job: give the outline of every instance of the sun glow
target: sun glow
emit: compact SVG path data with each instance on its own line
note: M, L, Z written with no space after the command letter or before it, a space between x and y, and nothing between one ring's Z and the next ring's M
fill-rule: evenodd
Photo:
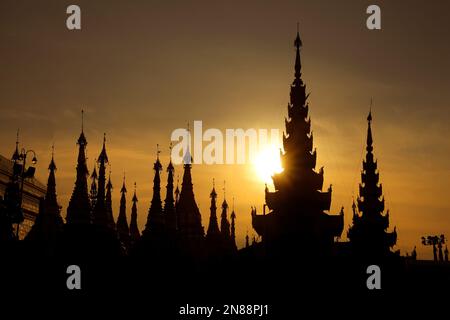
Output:
M281 166L280 152L278 147L274 145L268 145L260 150L260 151L255 158L253 162L254 168L257 175L259 179L266 183L272 183L272 176L277 173L283 172L282 164Z

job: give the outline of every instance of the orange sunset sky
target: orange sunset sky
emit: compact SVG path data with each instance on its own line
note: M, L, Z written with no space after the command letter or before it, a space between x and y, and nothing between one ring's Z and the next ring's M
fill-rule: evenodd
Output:
M128 192L128 218L130 213L133 181L138 185L140 230L144 227L152 193L153 167L157 143L161 145L163 167L168 164L170 135L174 129L186 126L187 121L202 120L204 129L251 128L278 128L283 131L294 68L294 39L298 20L302 39L302 76L310 95L310 113L319 167L325 168L325 187L333 184L332 213L338 213L341 206L345 207L344 241L351 218L352 197L356 197L364 152L370 97L374 98L373 113L374 154L378 160L386 207L390 209L391 227L397 226L398 242L396 247L404 254L416 245L419 258L432 258L432 249L419 244L422 235L446 234L450 238L450 89L450 51L448 13L450 5L445 2L392 1L388 3L360 1L77 1L82 10L82 31L69 31L66 27L66 7L74 3L66 1L5 1L0 2L0 154L10 157L14 149L16 130L20 128L20 146L34 149L38 156L37 177L45 183L53 142L57 167L57 189L63 217L74 185L77 150L76 141L80 132L80 110L84 108L89 170L100 152L104 131L107 135L107 149L112 171L114 213L117 218L123 172L126 172ZM209 214L209 195L214 177L219 191L226 179L226 195L229 203L235 198L238 246L243 246L246 230L252 236L250 206L256 206L261 212L264 201L264 184L252 164L238 165L193 165L194 191L206 230ZM371 4L379 4L382 12L382 31L369 31L366 27L366 7ZM164 171L162 192L164 198L166 173ZM176 174L182 174L182 167L176 166Z

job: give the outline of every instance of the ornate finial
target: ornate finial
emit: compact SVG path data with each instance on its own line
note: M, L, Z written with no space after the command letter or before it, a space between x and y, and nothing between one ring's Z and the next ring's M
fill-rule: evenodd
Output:
M103 146L105 146L106 140L106 133L104 133Z
M373 140L371 128L372 115L371 112L373 101L371 97L371 102L369 114L367 118L368 124L367 141L367 145L366 149L368 152L372 152L373 148L372 146L373 142Z
M16 140L16 147L12 156L12 160L15 161L19 160L20 157L18 148L19 142L19 129L17 129Z
M301 41L298 29L299 28L297 24L297 34L295 39L294 44L296 48L296 54L295 67L295 71L294 75L295 75L296 82L299 82L301 77L301 67L300 52L300 48L302 45L302 41Z
M299 24L297 21L297 33L296 38L294 44L298 51L301 46L302 46L302 42L300 38L299 31Z
M367 118L367 121L371 122L372 121L372 117L371 112L373 104L373 99L371 96L370 103L370 107L369 114Z
M225 202L226 194L226 180L224 180L223 188L224 196L224 200Z
M56 166L54 160L54 142L52 145L52 155L49 167L48 169L51 170L56 170Z
M125 172L124 170L123 177L123 184L121 190L122 194L123 193L127 192L125 184Z
M159 148L159 144L157 144L157 153L156 151L157 155L157 159L159 160L159 155L161 152Z
M84 132L84 111L82 108L81 113L81 131Z
M213 183L213 188L215 188L215 178L212 179Z

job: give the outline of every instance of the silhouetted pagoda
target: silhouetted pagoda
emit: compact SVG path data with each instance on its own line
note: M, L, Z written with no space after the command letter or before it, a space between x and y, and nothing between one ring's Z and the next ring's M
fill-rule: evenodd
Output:
M121 194L120 205L119 213L116 226L117 226L117 233L120 241L123 247L123 248L128 249L130 244L130 232L127 220L126 213L126 196L127 190L125 184L125 177L124 175L123 184L121 190L120 189Z
M88 171L86 163L86 151L87 141L85 137L82 124L81 134L77 142L79 148L78 157L76 170L77 174L75 185L67 210L66 220L67 224L91 224L91 205L88 193L87 181Z
M295 78L291 86L290 99L288 106L288 117L285 121L286 131L283 135L284 153L280 154L284 171L272 177L275 191L270 193L266 187L266 204L271 211L267 214L258 215L252 210L252 224L257 233L262 237L262 242L268 254L281 253L284 249L288 252L295 248L298 253L300 248L303 255L326 256L332 253L334 238L341 235L343 228L343 215L332 216L326 213L330 208L331 200L331 185L326 192L321 192L325 175L322 167L319 172L315 171L317 154L313 147L313 138L311 130L311 121L308 115L309 106L307 102L306 87L301 78L301 71L300 50L302 43L298 32L294 43L296 48Z
M136 193L136 183L134 183L134 194L132 200L133 203L132 206L130 221L130 245L134 245L140 238L140 233L138 228L137 219L137 205L138 199Z
M208 247L209 253L211 255L215 255L220 252L221 248L222 241L222 237L219 229L217 215L217 206L216 204L217 194L215 190L214 180L213 182L213 186L212 190L210 194L211 201L210 208L210 214L209 223L206 235L206 243Z
M162 167L161 163L159 159L159 149L157 152L157 158L154 164L153 168L155 172L153 183L153 195L150 206L146 225L143 234L146 234L150 232L161 232L164 227L164 219L162 203L161 197L160 190L161 181L160 174Z
M201 215L194 196L191 172L192 165L191 164L192 160L189 152L186 152L184 159L184 171L181 191L179 197L176 207L178 226L178 233L182 246L190 251L194 250L198 253L202 248L204 237L204 230L201 221Z
M91 210L90 202L87 185L88 171L86 164L86 148L87 142L82 129L81 135L78 140L79 149L77 169L77 177L74 190L67 211L67 222L64 228L63 236L61 242L61 256L100 259L107 257L114 257L122 255L121 246L116 233L108 222L108 218L106 202L106 181L105 172L108 159L105 146L106 138L103 139L103 148L97 161L99 165L98 187L97 198L95 203L95 207Z
M106 135L104 135L103 146L100 154L97 161L99 165L98 182L97 196L94 208L93 209L93 223L100 226L109 226L109 220L106 203L106 165L108 162L108 157L106 151Z
M357 199L358 205L353 204L353 223L348 232L348 236L352 247L356 254L360 256L383 257L390 253L390 249L396 244L397 234L395 228L392 233L385 232L389 227L389 211L383 216L385 202L382 193L382 186L379 182L379 173L377 169L377 161L374 160L373 149L373 141L371 127L372 116L370 111L367 119L368 123L366 154L366 158L363 162L363 169L361 173L361 178L362 182L359 186L359 198Z
M166 197L164 201L164 210L165 224L166 228L169 232L173 232L177 230L177 220L175 207L174 190L174 183L173 185L174 180L173 175L175 170L171 160L170 161L167 170L168 174L166 190Z
M46 249L48 253L53 253L59 236L60 236L63 231L64 223L60 213L61 208L57 201L55 172L56 168L53 151L52 156L48 169L49 169L49 173L45 198L41 200L39 213L34 224L25 239L35 241L41 246Z

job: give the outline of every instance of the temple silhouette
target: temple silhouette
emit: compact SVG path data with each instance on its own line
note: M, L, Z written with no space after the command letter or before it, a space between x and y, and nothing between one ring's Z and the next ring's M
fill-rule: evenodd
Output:
M352 208L353 212L353 224L348 231L348 237L353 249L357 254L365 256L371 256L384 257L391 254L391 248L396 244L397 236L396 229L390 233L386 231L389 226L389 210L383 216L384 206L384 198L382 195L382 186L379 182L379 174L377 170L377 161L374 160L373 149L373 142L371 126L372 116L371 111L367 117L368 125L366 153L366 157L363 163L363 169L361 175L362 182L359 186L359 191L358 206L353 202Z
M290 99L288 106L288 116L285 120L286 131L283 135L283 141L284 153L280 154L282 165L285 171L272 176L275 192L269 192L267 186L265 192L265 200L268 207L271 211L266 215L259 215L252 211L252 224L257 233L262 237L262 241L269 254L277 254L282 251L290 251L295 247L307 255L332 255L334 238L340 236L343 230L344 222L343 210L339 215L330 215L326 212L330 210L332 190L331 186L323 193L324 170L315 171L317 155L316 151L313 147L313 136L311 130L311 120L308 115L309 105L307 101L306 87L301 78L301 67L300 50L302 43L298 32L295 41L296 52L294 80L291 86Z
M267 270L284 280L291 281L300 263L311 265L310 272L318 261L328 261L319 267L336 266L348 274L365 261L371 260L395 270L392 274L398 277L400 271L406 273L405 261L394 248L397 238L396 229L389 233L389 210L384 214L384 200L376 161L373 154L372 111L368 117L366 156L363 162L357 204L353 203L353 220L348 232L348 241L337 241L344 229L344 207L338 214L331 214L332 186L323 191L324 168L316 169L317 152L313 145L313 135L306 86L302 79L300 54L302 43L298 31L294 42L295 50L294 80L291 85L283 138L283 150L280 155L284 171L273 176L274 191L265 190L265 203L263 213L258 214L256 208L251 209L252 226L260 238L250 243L247 233L244 248L237 248L235 231L237 218L233 203L230 209L225 192L219 209L215 180L210 193L209 221L205 232L200 211L195 198L191 155L187 152L184 159L181 189L174 182L175 167L170 160L166 167L167 181L160 180L163 169L158 146L154 163L153 192L143 232L138 230L137 187L134 182L130 222L127 218L127 190L125 173L120 191L120 203L117 221L113 218L111 173L108 169L107 140L104 134L103 144L91 174L88 169L86 158L87 139L84 132L84 118L77 142L78 150L75 184L63 221L64 211L58 203L57 194L56 159L52 151L46 191L34 193L38 208L34 223L23 241L14 234L14 225L23 221L17 217L28 209L20 194L20 184L25 179L28 190L32 189L34 180L18 175L21 170L17 143L8 171L1 166L3 195L0 199L0 248L10 248L41 257L50 257L70 261L95 262L117 258L138 267L132 271L140 275L151 275L153 281L186 281L186 274L197 282L199 273L210 275L219 270L224 288L239 280L228 270L252 270L253 285L261 285L270 282ZM321 268L310 274L322 279L325 274ZM38 182L34 182L38 190L43 189ZM413 265L408 272L416 272ZM161 191L162 184L165 189L165 196ZM354 285L359 286L359 280L355 280ZM297 262L285 264L287 260ZM360 276L356 271L353 277Z

